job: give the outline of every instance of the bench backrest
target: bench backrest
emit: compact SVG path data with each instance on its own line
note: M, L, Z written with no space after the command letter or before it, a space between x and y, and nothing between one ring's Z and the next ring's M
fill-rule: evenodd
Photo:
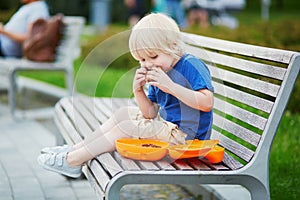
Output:
M226 148L228 154L226 155L225 162L230 168L237 169L250 162L255 162L256 159L268 159L270 149L280 121L285 109L295 81L298 75L300 66L300 59L299 54L295 52L268 48L215 39L187 33L183 33L185 43L191 45L187 45L187 51L197 56L207 63L212 76L215 93L214 118L212 137L220 140L220 145Z
M83 17L77 16L64 16L63 21L63 22L65 26L62 38L58 47L57 48L57 56L56 61L59 62L64 62L68 63L73 62L74 58L78 57L80 54L80 45L78 45L78 44L80 40L80 34L78 33L82 33L82 29L84 28L85 20ZM66 65L69 66L71 65Z

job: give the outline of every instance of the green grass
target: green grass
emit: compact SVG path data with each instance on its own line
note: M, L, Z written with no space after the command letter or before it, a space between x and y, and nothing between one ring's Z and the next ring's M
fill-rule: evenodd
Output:
M300 136L299 132L300 128L300 114L291 114L290 112L286 112L281 122L279 129L275 138L273 144L271 151L270 162L270 179L271 199L276 200L294 200L299 199L300 195L299 184L300 186L300 161L299 157L300 147Z

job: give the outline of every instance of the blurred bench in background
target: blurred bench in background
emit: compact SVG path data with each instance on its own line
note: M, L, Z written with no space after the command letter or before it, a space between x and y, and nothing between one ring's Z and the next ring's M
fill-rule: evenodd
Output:
M51 95L60 97L65 96L70 96L73 91L73 87L74 83L73 78L73 62L80 54L80 47L79 40L86 20L82 17L76 16L64 16L63 21L65 27L63 33L63 35L57 50L57 59L53 62L36 62L23 58L19 59L15 58L4 58L0 57L0 73L1 79L0 88L8 88L10 110L13 117L26 117L41 109L31 110L17 110L17 92L22 87L26 87ZM18 76L18 73L25 71L47 71L50 73L59 71L64 73L65 81L66 91L40 81Z

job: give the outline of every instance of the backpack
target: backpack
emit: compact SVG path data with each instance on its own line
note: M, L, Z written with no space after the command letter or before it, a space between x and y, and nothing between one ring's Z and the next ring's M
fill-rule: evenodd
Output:
M63 20L63 14L58 14L48 19L38 19L33 23L31 31L29 37L24 41L23 46L23 55L28 59L33 61L44 62L51 62L55 61L56 55L56 50L62 36L62 32L64 27Z

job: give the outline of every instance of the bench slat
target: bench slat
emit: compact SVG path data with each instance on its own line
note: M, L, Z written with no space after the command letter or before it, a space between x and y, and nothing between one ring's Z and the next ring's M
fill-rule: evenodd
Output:
M57 49L58 55L56 60L61 61L62 61L69 58L66 58L71 55L75 57L77 57L80 52L80 48L75 48L74 44L76 44L79 40L80 35L75 33L81 33L85 22L84 18L79 17L67 16L63 18L63 21L66 26L64 28L63 33L63 37Z
M104 197L104 192L100 186L99 185L95 177L95 176L91 170L86 164L84 167L83 165L83 170L82 170L85 175L85 176L88 180L91 186L94 190L96 194L96 198L99 199L104 199L105 195Z
M212 170L229 170L229 169L228 167L223 165L223 164L220 163L212 164L208 161L210 160L208 160L204 158L202 161L204 163L209 166Z
M279 67L247 60L230 56L221 54L220 53L212 52L208 50L200 49L196 47L188 45L186 45L188 52L198 57L204 61L229 67L236 69L245 71L250 72L254 74L262 75L266 77L273 78L278 80L282 80L285 74L286 70L286 69Z
M107 171L109 172L112 177L119 173L120 172L124 170L120 167L120 166L112 156L110 153L106 153L102 154L98 156L97 155L97 159L101 164L102 162L102 167Z
M216 131L217 130L212 130L211 138L216 139L217 139L221 142L218 143L225 148L227 150L231 152L242 159L248 162L250 161L254 154L254 151L251 150L231 139Z
M116 160L123 168L123 169L128 170L139 170L141 169L136 163L134 160L126 158L122 156L116 151L114 151L114 156Z
M267 121L268 120L254 113L252 113L248 111L236 106L217 98L215 98L215 101L214 108L232 116L238 119L262 130L263 130Z
M92 130L93 131L97 130L100 126L99 122L98 121L95 117L90 111L87 107L87 105L82 101L77 98L73 98L73 105L78 112L84 117L85 121Z
M106 187L106 186L109 182L110 181L110 177L108 176L106 172L98 162L96 159L93 159L87 162L89 163L87 164L94 176L98 184L102 189L104 192Z
M108 118L108 116L103 112L105 111L102 111L96 107L94 102L92 98L80 98L80 99L83 103L84 104L85 104L90 111L90 112L94 114L96 119L97 119L99 123L103 124Z
M253 95L227 86L214 81L213 80L213 84L215 91L216 94L219 94L223 96L237 101L242 103L253 107L268 113L270 113L271 110L274 104L273 102L259 97Z
M223 159L223 163L227 165L229 168L233 170L238 169L244 166L242 165L244 164L242 164L235 159L226 152L225 151Z
M111 103L112 99L106 98L97 98L95 99L94 100L96 108L100 109L98 110L103 110L103 114L104 112L108 117L112 116L113 112L112 101Z
M67 117L59 102L55 107L55 117L54 119L56 123L59 127L58 128L60 129L61 133L68 144L73 144L81 141L81 138L78 133L74 126Z
M219 68L217 68L211 65L208 65L209 68L211 73L212 77L215 78L240 86L265 94L269 95L273 97L276 97L280 87L277 85L250 77L232 72Z
M136 161L141 168L141 169L146 170L159 170L159 169L153 162L145 161Z
M248 44L244 44L236 42L221 40L222 39L211 38L203 36L187 33L182 33L184 37L183 38L186 43L199 46L205 48L214 49L218 51L223 51L238 54L247 56L251 57L260 58L267 60L269 60L288 64L290 61L292 57L295 52L285 50L281 50L272 48L257 46Z
M213 116L213 123L220 128L227 131L249 143L257 147L261 137L256 133L237 124L220 116L220 115L214 113Z
M192 170L194 169L185 162L184 161L183 159L179 159L172 162L172 163L176 169L181 170Z
M92 134L92 129L87 125L85 119L83 119L81 115L74 107L72 103L74 103L68 99L62 99L61 101L61 105L64 107L65 111L71 120L73 121L74 125L78 130L80 134L84 137L88 136L91 132Z
M157 160L156 165L162 170L175 170L175 168L171 165L169 161L165 159L162 160L158 161Z
M199 170L211 170L211 168L209 167L197 158L190 158L192 159L188 159L188 161L191 167L192 166L194 169Z

